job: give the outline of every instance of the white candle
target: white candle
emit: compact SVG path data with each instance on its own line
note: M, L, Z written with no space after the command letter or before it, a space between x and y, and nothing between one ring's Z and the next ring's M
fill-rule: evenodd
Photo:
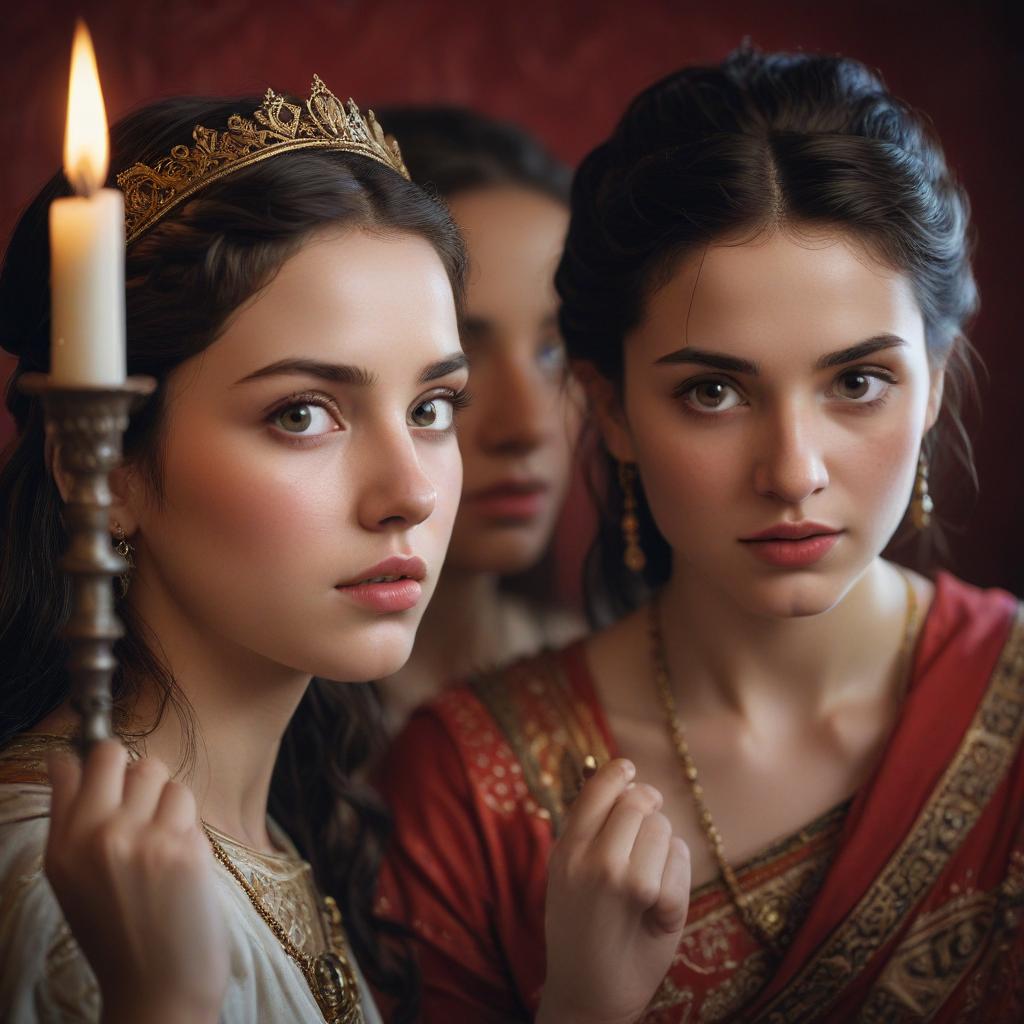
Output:
M73 46L64 159L65 171L78 195L53 201L50 212L51 274L51 381L64 385L120 385L125 377L124 245L125 239L123 197L119 190L102 188L108 164L107 124L92 45L84 25L79 21Z

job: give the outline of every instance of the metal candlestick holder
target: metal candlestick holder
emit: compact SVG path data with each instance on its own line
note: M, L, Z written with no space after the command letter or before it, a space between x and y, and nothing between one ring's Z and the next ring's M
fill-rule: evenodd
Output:
M149 377L130 377L121 385L72 386L53 381L47 374L34 373L21 376L18 387L24 393L40 397L44 407L47 443L55 455L59 453L60 469L70 483L65 512L70 544L59 565L72 580L71 614L63 635L69 640L68 670L71 682L71 704L82 718L78 744L83 755L93 743L113 736L111 680L116 664L112 647L125 631L114 610L113 578L127 571L127 563L111 546L109 530L110 491L108 474L121 462L123 434L128 425L130 411L155 389L156 381Z

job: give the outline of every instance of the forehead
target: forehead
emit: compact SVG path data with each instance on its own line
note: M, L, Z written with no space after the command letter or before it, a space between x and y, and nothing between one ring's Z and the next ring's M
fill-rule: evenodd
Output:
M665 284L649 298L638 337L666 352L684 345L719 351L768 365L791 354L802 359L820 356L880 334L896 334L923 352L925 326L908 277L884 265L857 241L844 234L777 229L751 239L715 243L681 261Z
M558 201L534 189L505 185L485 187L457 194L449 200L451 212L465 238L471 259L469 285L496 271L503 273L520 270L539 279L550 278L561 250L568 224L568 209Z
M349 363L386 371L390 362L417 373L423 365L458 348L455 309L450 283L439 256L427 240L408 234L381 235L359 230L314 236L283 264L268 284L233 315L219 338L202 354L204 373L235 379L280 359L299 358Z

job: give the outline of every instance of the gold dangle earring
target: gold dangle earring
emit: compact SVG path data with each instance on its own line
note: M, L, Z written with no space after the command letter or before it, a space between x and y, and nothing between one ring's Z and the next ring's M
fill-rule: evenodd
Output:
M130 584L131 572L135 567L135 548L127 539L123 528L115 519L114 524L114 544L116 552L124 559L127 564L126 570L118 575L118 596L122 598L126 596Z
M639 536L639 520L636 512L637 506L634 482L636 475L635 464L618 462L618 477L623 496L623 513L621 524L624 546L624 563L629 570L635 573L641 573L646 565L646 558L641 546Z
M917 471L911 504L911 517L913 524L918 531L923 531L930 525L934 504L929 492L928 477L928 462L923 450L919 456Z

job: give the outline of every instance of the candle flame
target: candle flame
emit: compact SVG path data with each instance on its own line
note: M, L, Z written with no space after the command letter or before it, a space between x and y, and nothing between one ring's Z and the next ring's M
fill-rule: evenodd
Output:
M108 127L94 51L89 33L83 21L79 20L76 25L72 51L66 129L64 147L64 171L77 193L87 195L102 187L107 175L109 156Z

